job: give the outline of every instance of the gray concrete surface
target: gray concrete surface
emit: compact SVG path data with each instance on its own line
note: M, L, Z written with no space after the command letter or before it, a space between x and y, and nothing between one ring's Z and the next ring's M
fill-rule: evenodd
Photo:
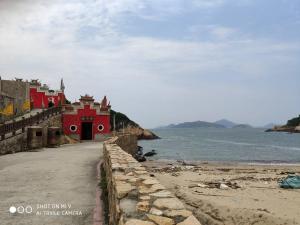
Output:
M28 225L55 225L72 225L93 224L93 212L95 205L95 195L98 182L96 166L102 155L102 143L88 142L74 145L68 145L58 148L44 149L38 152L24 152L8 155L0 156L0 224L3 225ZM9 212L12 205L20 212L13 213ZM24 207L26 212L22 213Z

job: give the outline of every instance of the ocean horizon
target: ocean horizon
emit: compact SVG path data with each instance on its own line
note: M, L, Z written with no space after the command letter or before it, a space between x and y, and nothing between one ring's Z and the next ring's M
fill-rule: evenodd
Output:
M261 164L296 164L300 163L300 134L295 134L279 132L264 132L266 129L258 128L165 128L151 130L161 138L156 140L141 140L138 144L144 148L144 153L155 149L158 154L148 159L161 160L172 160L197 161L220 162L254 163Z

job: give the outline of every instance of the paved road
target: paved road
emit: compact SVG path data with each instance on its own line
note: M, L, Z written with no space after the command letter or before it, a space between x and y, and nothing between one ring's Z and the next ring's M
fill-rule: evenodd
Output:
M67 145L61 148L47 149L37 152L25 152L14 154L0 156L0 224L3 225L28 225L72 225L93 224L93 212L96 202L96 190L98 182L97 177L97 165L102 155L102 143L88 142L74 145ZM10 206L16 207L19 212L23 212L23 206L28 213L9 213ZM14 207L10 209L14 212Z

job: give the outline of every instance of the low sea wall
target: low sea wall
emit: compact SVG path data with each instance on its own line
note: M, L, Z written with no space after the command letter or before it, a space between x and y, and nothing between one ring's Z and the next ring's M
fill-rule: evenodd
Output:
M125 142L126 136L121 136L119 137L115 137L104 143L103 150L104 163L103 167L105 171L108 191L109 211L109 225L200 225L200 222L194 217L190 211L186 210L182 202L178 199L146 171L144 167L132 157L130 150L128 153L120 147L118 143L126 143L129 147L129 139Z

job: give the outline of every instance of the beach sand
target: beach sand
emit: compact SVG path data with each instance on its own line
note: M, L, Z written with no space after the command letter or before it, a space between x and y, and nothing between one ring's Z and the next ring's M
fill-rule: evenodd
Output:
M201 221L202 225L300 225L300 189L283 189L279 187L278 182L281 179L286 177L288 173L293 173L300 174L300 165L253 165L241 164L219 163L206 163L208 162L197 163L192 166L185 166L176 162L148 161L143 163L147 170L151 173L167 188L186 204L187 208L193 211L196 217ZM221 183L226 184L230 187L219 188Z

